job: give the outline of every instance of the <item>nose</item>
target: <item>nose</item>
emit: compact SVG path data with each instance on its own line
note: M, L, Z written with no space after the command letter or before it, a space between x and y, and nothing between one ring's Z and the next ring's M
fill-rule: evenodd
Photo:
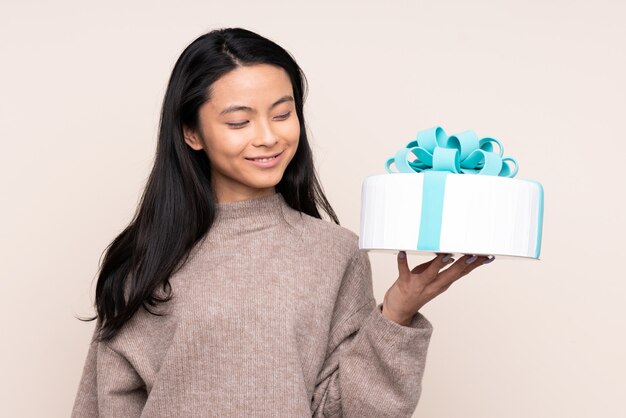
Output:
M278 141L276 135L272 129L271 125L266 121L259 124L259 128L257 134L255 135L255 139L253 145L258 146L265 146L270 148L275 145Z

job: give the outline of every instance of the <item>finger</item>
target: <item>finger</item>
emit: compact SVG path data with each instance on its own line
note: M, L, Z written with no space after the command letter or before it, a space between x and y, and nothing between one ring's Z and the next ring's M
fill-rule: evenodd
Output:
M480 256L469 254L462 256L459 260L444 271L440 273L436 280L435 286L446 288L450 286L453 282L466 275L476 268L482 265L483 261L489 259L485 256Z
M432 280L435 280L441 269L445 266L453 262L455 258L452 258L452 254L438 253L437 258L433 259L429 266L422 272L423 276Z
M425 269L429 267L434 260L436 260L436 257L432 259L413 268L411 271L414 274L418 274L422 273Z
M461 277L469 273L475 269L483 265L485 261L489 261L489 257L487 256L480 256L476 255L475 257L476 257L474 261L470 263L465 263L466 265L464 269L463 269L461 273ZM471 257L466 260L467 261L471 261L472 259ZM493 258L491 258L491 261L493 261Z
M430 283L424 290L428 294L430 294L433 298L444 292L455 282L460 278L466 275L479 266L492 262L496 257L492 255L486 256L480 256L466 255L462 257L454 264L438 275L437 279ZM468 263L465 262L473 260L475 261Z
M463 269L461 273L457 279L464 276L468 274L475 269L485 264L487 264L491 262L495 259L495 256L491 255L487 256L479 256L474 262L470 264L464 269Z
M410 276L411 272L409 268L406 253L405 251L399 251L397 257L398 269L400 278L407 278Z

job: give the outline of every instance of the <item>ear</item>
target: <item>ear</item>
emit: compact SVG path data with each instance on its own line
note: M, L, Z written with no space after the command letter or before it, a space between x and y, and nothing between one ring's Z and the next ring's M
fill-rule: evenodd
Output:
M193 131L186 126L183 126L183 133L185 142L193 149L197 151L202 150L203 148L202 142L198 136L196 132Z

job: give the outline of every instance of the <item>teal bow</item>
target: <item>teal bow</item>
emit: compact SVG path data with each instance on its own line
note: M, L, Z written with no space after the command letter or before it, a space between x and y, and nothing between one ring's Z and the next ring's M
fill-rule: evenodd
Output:
M442 171L460 174L472 174L491 175L507 177L514 177L518 171L517 161L511 157L503 157L503 147L497 139L488 137L479 139L473 131L468 130L448 137L442 127L436 126L426 130L419 131L416 139L408 143L405 148L398 150L393 158L388 159L385 165L387 172L392 173L390 166L393 162L398 171L407 173L427 171ZM499 153L494 152L493 143L498 144ZM409 153L416 157L413 161L408 161ZM514 166L514 170L505 162L511 162Z

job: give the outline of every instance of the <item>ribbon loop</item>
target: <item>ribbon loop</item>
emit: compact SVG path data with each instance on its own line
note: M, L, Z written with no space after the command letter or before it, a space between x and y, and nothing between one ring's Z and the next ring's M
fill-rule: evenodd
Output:
M441 171L462 174L469 174L490 175L506 177L514 177L518 171L518 163L513 157L503 157L503 145L495 138L489 137L479 138L474 131L468 130L452 135L448 137L442 127L436 126L429 129L419 131L416 138L396 152L395 156L386 161L385 168L387 172L392 173L391 164L395 165L397 172L407 172ZM494 152L494 144L498 145L498 152ZM416 158L409 161L411 155Z
M432 170L439 171L448 171L454 173L459 173L460 171L459 153L458 150L449 148L437 147L434 151L432 167Z

